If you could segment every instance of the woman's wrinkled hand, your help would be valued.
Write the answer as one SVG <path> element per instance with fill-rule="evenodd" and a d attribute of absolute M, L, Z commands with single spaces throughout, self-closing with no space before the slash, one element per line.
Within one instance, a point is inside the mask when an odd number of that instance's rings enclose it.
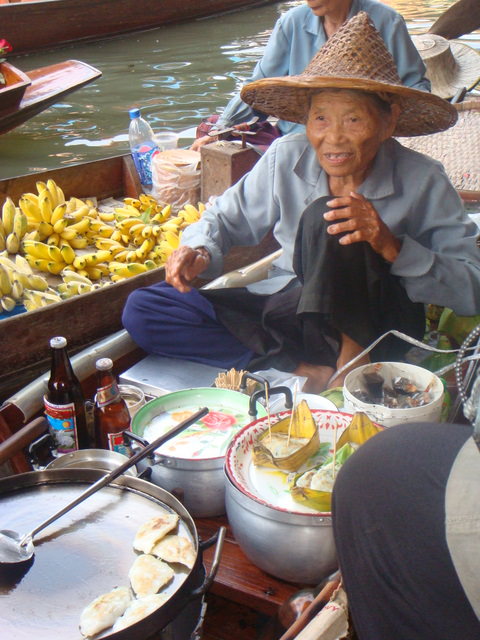
<path fill-rule="evenodd" d="M 210 261 L 210 256 L 208 252 L 205 248 L 193 249 L 187 246 L 181 246 L 172 253 L 168 258 L 165 267 L 165 280 L 179 291 L 185 293 L 191 290 L 191 282 L 207 268 Z"/>
<path fill-rule="evenodd" d="M 387 225 L 383 222 L 372 203 L 362 195 L 351 191 L 350 195 L 333 198 L 326 203 L 332 209 L 324 213 L 324 218 L 329 224 L 326 231 L 331 235 L 344 234 L 339 240 L 340 244 L 347 245 L 363 241 L 368 242 L 374 251 L 379 254 L 387 261 L 391 263 L 398 257 L 401 246 L 400 240 L 393 235 Z"/>

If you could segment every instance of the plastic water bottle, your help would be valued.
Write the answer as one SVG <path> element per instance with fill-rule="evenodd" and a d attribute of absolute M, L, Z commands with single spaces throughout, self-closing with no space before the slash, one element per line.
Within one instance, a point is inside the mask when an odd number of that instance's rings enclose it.
<path fill-rule="evenodd" d="M 132 156 L 142 185 L 149 186 L 152 184 L 152 176 L 151 163 L 153 154 L 158 148 L 155 142 L 153 130 L 145 119 L 140 116 L 140 110 L 137 108 L 132 108 L 129 113 L 131 119 L 129 129 L 129 140 Z"/>

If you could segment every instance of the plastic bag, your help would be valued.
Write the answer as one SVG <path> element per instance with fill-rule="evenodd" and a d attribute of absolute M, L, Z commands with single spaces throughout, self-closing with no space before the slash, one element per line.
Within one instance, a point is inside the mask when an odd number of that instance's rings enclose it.
<path fill-rule="evenodd" d="M 152 196 L 162 205 L 170 204 L 174 213 L 178 212 L 187 202 L 196 206 L 200 198 L 200 182 L 201 178 L 200 163 L 200 154 L 194 151 L 179 149 L 172 149 L 154 154 L 152 161 Z"/>

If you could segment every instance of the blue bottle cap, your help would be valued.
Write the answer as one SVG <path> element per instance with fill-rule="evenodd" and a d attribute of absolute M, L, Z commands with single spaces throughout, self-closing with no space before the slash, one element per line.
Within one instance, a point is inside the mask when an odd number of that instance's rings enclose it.
<path fill-rule="evenodd" d="M 139 117 L 140 117 L 140 110 L 137 108 L 133 108 L 129 110 L 129 112 L 130 118 L 133 119 Z"/>

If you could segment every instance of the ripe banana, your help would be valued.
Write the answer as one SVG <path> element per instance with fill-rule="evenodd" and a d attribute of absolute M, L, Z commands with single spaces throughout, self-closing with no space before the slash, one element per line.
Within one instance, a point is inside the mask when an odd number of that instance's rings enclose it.
<path fill-rule="evenodd" d="M 2 220 L 5 233 L 6 236 L 13 232 L 13 228 L 16 209 L 14 202 L 12 201 L 10 197 L 7 197 L 3 205 L 2 210 Z"/>
<path fill-rule="evenodd" d="M 16 300 L 9 296 L 2 296 L 0 299 L 0 304 L 3 309 L 5 312 L 9 312 L 13 310 L 16 305 Z"/>
<path fill-rule="evenodd" d="M 46 189 L 40 194 L 39 199 L 39 204 L 42 220 L 46 223 L 50 223 L 52 215 L 53 208 L 49 191 Z"/>
<path fill-rule="evenodd" d="M 11 254 L 17 254 L 20 248 L 20 239 L 17 233 L 14 231 L 6 237 L 5 245 L 7 252 Z"/>
<path fill-rule="evenodd" d="M 125 263 L 111 262 L 109 265 L 109 270 L 111 274 L 115 275 L 119 275 L 123 277 L 130 277 L 147 271 L 147 267 L 143 264 L 139 263 Z"/>
<path fill-rule="evenodd" d="M 0 293 L 2 296 L 10 294 L 12 285 L 9 275 L 8 269 L 4 267 L 4 265 L 0 263 Z"/>

